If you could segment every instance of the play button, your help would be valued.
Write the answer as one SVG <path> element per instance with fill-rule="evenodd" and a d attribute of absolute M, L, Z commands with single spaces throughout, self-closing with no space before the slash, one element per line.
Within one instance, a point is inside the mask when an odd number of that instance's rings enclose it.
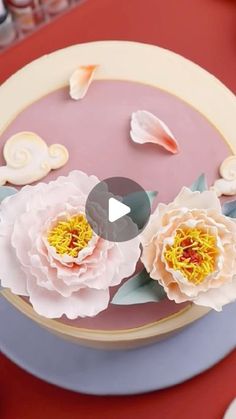
<path fill-rule="evenodd" d="M 86 217 L 94 232 L 100 237 L 109 241 L 120 242 L 130 240 L 140 234 L 148 222 L 151 212 L 151 205 L 148 193 L 137 183 L 130 179 L 122 177 L 113 177 L 104 180 L 96 185 L 89 194 L 86 204 Z"/>
<path fill-rule="evenodd" d="M 114 198 L 109 198 L 108 213 L 108 218 L 110 222 L 114 222 L 121 218 L 122 217 L 130 213 L 131 211 L 130 207 L 124 204 L 118 200 Z"/>

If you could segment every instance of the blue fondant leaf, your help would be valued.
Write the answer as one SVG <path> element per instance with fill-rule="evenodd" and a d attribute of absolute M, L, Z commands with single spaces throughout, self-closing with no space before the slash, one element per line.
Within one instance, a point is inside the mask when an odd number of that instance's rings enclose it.
<path fill-rule="evenodd" d="M 222 207 L 222 211 L 224 215 L 232 218 L 236 218 L 236 200 L 228 202 L 226 202 L 224 203 Z"/>
<path fill-rule="evenodd" d="M 18 192 L 17 189 L 13 188 L 14 187 L 1 186 L 0 189 L 0 204 L 6 197 L 16 194 Z"/>
<path fill-rule="evenodd" d="M 208 187 L 206 179 L 205 174 L 201 174 L 196 180 L 190 187 L 190 188 L 193 192 L 197 191 L 202 192 L 208 189 Z"/>
<path fill-rule="evenodd" d="M 122 200 L 124 204 L 128 205 L 132 210 L 131 215 L 132 218 L 138 226 L 139 228 L 143 228 L 150 215 L 150 207 L 151 206 L 152 207 L 154 200 L 159 192 L 153 191 L 146 191 L 146 193 L 148 197 L 150 202 L 150 206 L 149 205 L 147 205 L 147 200 L 143 198 L 144 192 L 138 191 L 124 196 Z"/>
<path fill-rule="evenodd" d="M 163 287 L 155 280 L 151 279 L 149 275 L 145 269 L 125 282 L 119 289 L 113 298 L 112 304 L 119 305 L 126 305 L 141 304 L 151 302 L 158 302 L 165 298 L 166 294 Z"/>

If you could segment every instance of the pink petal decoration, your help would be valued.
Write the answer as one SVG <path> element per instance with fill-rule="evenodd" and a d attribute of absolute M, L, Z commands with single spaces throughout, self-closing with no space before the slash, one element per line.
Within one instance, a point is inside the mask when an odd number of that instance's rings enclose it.
<path fill-rule="evenodd" d="M 90 85 L 94 77 L 94 75 L 98 67 L 98 65 L 88 65 L 86 66 L 81 66 L 76 70 L 75 70 L 70 78 L 70 97 L 75 100 L 77 100 L 81 99 L 85 96 Z"/>
<path fill-rule="evenodd" d="M 153 143 L 159 145 L 163 147 L 170 152 L 174 154 L 179 153 L 179 146 L 174 136 L 170 130 L 163 121 L 158 118 L 153 114 L 147 111 L 143 110 L 132 113 L 131 124 L 131 128 L 130 135 L 132 140 L 136 143 L 140 144 L 149 143 Z"/>

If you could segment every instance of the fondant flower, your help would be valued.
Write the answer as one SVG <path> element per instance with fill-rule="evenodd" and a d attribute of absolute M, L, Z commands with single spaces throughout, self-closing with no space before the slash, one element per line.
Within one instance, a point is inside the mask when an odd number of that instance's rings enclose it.
<path fill-rule="evenodd" d="M 185 186 L 174 201 L 168 205 L 160 204 L 152 216 L 148 225 L 144 231 L 141 240 L 143 247 L 142 260 L 151 278 L 158 281 L 164 288 L 169 298 L 179 303 L 186 301 L 191 301 L 199 305 L 211 307 L 218 311 L 222 310 L 222 306 L 236 299 L 236 225 L 234 221 L 222 214 L 220 203 L 214 191 L 193 192 Z"/>
<path fill-rule="evenodd" d="M 60 177 L 55 181 L 48 184 L 41 183 L 35 186 L 26 186 L 18 193 L 5 199 L 1 204 L 0 251 L 1 258 L 0 269 L 1 286 L 10 288 L 13 293 L 28 297 L 36 312 L 46 317 L 53 318 L 61 317 L 64 313 L 70 320 L 80 316 L 93 316 L 106 308 L 109 302 L 109 287 L 117 285 L 125 278 L 130 276 L 135 269 L 136 263 L 140 255 L 139 239 L 118 243 L 109 242 L 97 236 L 92 230 L 85 216 L 85 207 L 86 199 L 90 191 L 100 181 L 94 176 L 89 176 L 79 171 L 70 172 L 69 177 Z"/>

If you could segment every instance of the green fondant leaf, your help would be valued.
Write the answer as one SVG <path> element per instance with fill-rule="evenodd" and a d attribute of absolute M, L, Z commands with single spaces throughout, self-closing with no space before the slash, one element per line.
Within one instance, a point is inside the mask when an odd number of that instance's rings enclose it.
<path fill-rule="evenodd" d="M 229 217 L 232 218 L 236 218 L 236 200 L 228 202 L 226 202 L 224 203 L 222 207 L 222 211 L 224 215 Z"/>
<path fill-rule="evenodd" d="M 190 187 L 190 188 L 193 192 L 197 191 L 202 192 L 209 189 L 208 188 L 208 187 L 206 179 L 205 174 L 201 174 L 198 178 Z"/>
<path fill-rule="evenodd" d="M 155 280 L 151 279 L 149 275 L 145 269 L 139 273 L 128 280 L 121 286 L 113 298 L 112 304 L 119 305 L 126 305 L 141 304 L 151 302 L 158 302 L 162 300 L 166 297 L 166 294 L 163 287 Z"/>
<path fill-rule="evenodd" d="M 144 192 L 138 191 L 140 192 L 135 192 L 130 194 L 123 197 L 123 203 L 131 208 L 132 208 L 132 214 L 131 212 L 132 219 L 135 219 L 135 223 L 137 224 L 139 228 L 143 228 L 150 214 L 150 208 L 148 204 L 147 206 L 147 200 L 143 199 Z M 154 200 L 159 192 L 153 191 L 146 191 L 146 193 L 148 197 L 150 202 L 150 206 L 152 207 Z"/>
<path fill-rule="evenodd" d="M 16 189 L 12 187 L 1 186 L 0 189 L 0 204 L 6 197 L 16 194 L 18 192 L 17 189 Z"/>

